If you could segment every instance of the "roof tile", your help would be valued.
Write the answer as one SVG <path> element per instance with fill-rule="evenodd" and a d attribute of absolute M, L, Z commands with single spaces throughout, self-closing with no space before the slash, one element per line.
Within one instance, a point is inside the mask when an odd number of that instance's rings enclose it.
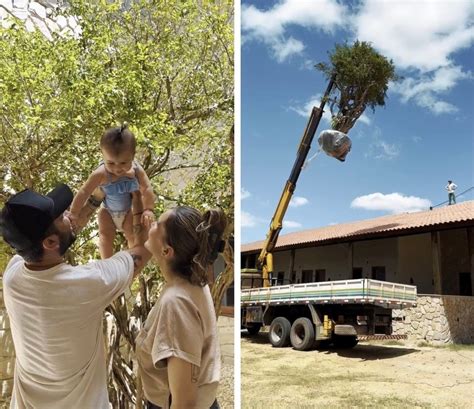
<path fill-rule="evenodd" d="M 474 201 L 467 201 L 458 204 L 425 211 L 384 216 L 372 219 L 364 220 L 312 229 L 286 234 L 279 237 L 276 248 L 312 243 L 322 242 L 337 239 L 341 239 L 363 235 L 379 234 L 384 232 L 414 230 L 425 227 L 460 222 L 474 222 Z M 242 252 L 248 252 L 262 249 L 264 241 L 251 242 L 253 243 L 244 244 L 240 247 Z"/>

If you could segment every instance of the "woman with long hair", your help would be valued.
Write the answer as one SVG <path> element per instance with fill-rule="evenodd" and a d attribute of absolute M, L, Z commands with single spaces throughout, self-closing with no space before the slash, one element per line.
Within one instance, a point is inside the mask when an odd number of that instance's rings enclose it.
<path fill-rule="evenodd" d="M 163 408 L 210 409 L 219 408 L 216 398 L 221 363 L 215 311 L 208 283 L 208 272 L 223 244 L 222 238 L 227 225 L 226 217 L 221 210 L 209 210 L 203 214 L 191 207 L 179 206 L 162 214 L 158 221 L 152 225 L 145 247 L 151 252 L 159 267 L 165 280 L 165 285 L 157 302 L 150 312 L 144 326 L 137 339 L 137 355 L 144 392 L 149 409 Z"/>

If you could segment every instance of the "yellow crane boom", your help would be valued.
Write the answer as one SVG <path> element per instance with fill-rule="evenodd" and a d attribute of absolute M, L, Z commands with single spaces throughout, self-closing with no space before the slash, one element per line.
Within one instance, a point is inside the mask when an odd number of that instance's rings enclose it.
<path fill-rule="evenodd" d="M 277 242 L 279 234 L 283 226 L 283 219 L 286 213 L 287 209 L 296 187 L 296 184 L 311 147 L 311 144 L 322 116 L 324 107 L 328 99 L 334 83 L 335 77 L 332 77 L 323 96 L 319 107 L 313 107 L 311 114 L 299 145 L 296 158 L 289 178 L 286 183 L 272 218 L 265 242 L 257 260 L 257 268 L 262 271 L 263 284 L 264 288 L 270 286 L 271 275 L 273 271 L 273 259 L 272 252 Z"/>

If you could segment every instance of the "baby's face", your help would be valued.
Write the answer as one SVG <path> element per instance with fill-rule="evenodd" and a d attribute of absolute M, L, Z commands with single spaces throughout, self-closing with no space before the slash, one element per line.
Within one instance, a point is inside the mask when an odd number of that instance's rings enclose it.
<path fill-rule="evenodd" d="M 134 153 L 127 151 L 116 153 L 102 148 L 102 153 L 105 166 L 108 172 L 112 174 L 117 176 L 121 176 L 127 173 L 131 169 L 134 157 Z"/>

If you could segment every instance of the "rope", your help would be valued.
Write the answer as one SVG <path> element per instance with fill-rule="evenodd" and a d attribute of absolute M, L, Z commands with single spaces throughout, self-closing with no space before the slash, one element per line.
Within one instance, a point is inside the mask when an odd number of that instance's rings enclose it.
<path fill-rule="evenodd" d="M 307 161 L 303 164 L 302 169 L 303 170 L 305 170 L 311 161 L 315 158 L 316 158 L 317 155 L 320 154 L 321 150 L 321 147 L 313 156 L 306 160 Z"/>
<path fill-rule="evenodd" d="M 449 198 L 448 200 L 442 202 L 436 205 L 432 206 L 430 206 L 430 210 L 431 210 L 436 207 L 440 206 L 449 202 Z M 471 190 L 474 189 L 474 185 L 466 190 L 458 194 L 457 196 L 461 196 L 465 193 L 466 193 Z"/>

